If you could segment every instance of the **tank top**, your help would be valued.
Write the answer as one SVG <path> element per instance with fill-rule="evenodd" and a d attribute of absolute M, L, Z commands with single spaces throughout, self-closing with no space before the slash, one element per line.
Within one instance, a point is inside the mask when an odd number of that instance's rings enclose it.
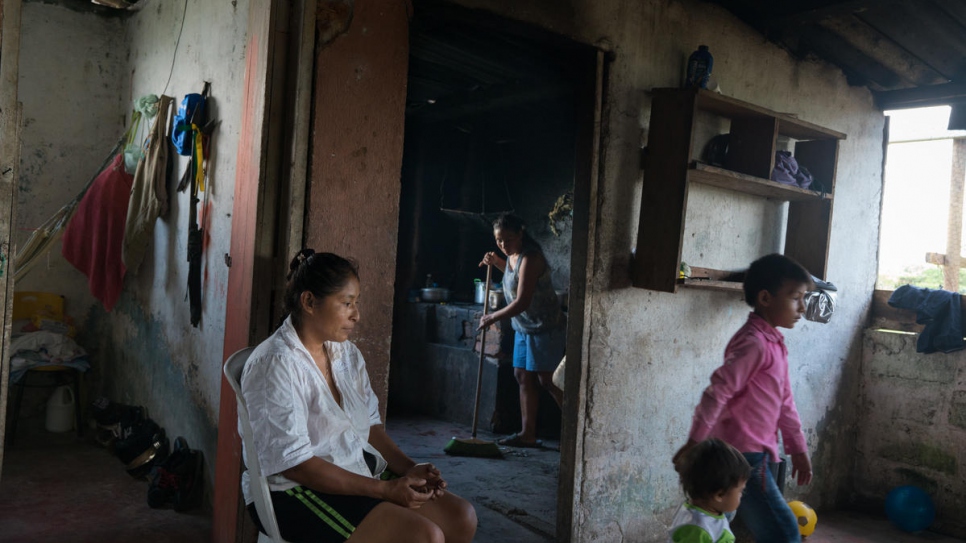
<path fill-rule="evenodd" d="M 538 334 L 552 330 L 563 324 L 563 316 L 558 297 L 552 285 L 550 267 L 548 262 L 543 272 L 538 279 L 535 291 L 528 308 L 517 316 L 511 317 L 512 328 L 516 331 L 531 334 Z M 517 269 L 511 269 L 510 263 L 508 259 L 503 279 L 503 287 L 506 300 L 509 305 L 516 299 L 519 280 L 518 273 L 519 264 L 526 255 L 541 255 L 540 250 L 524 248 L 523 252 L 517 262 Z"/>

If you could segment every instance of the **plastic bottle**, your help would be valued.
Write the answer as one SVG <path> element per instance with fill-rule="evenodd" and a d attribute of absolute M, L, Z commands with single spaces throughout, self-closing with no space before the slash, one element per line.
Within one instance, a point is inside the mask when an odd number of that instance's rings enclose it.
<path fill-rule="evenodd" d="M 713 65 L 713 57 L 709 51 L 708 45 L 699 45 L 698 49 L 690 55 L 687 67 L 686 87 L 691 88 L 707 88 Z"/>

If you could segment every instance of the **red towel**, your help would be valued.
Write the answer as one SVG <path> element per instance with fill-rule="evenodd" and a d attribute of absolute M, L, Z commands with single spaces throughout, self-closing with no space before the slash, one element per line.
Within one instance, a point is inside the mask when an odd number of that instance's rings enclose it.
<path fill-rule="evenodd" d="M 124 171 L 123 153 L 119 153 L 105 170 L 99 174 L 80 202 L 76 211 L 65 229 L 62 241 L 62 254 L 65 259 L 88 277 L 88 283 L 92 294 L 101 301 L 107 311 L 111 311 L 120 296 L 126 271 L 121 256 L 128 206 L 134 177 Z"/>

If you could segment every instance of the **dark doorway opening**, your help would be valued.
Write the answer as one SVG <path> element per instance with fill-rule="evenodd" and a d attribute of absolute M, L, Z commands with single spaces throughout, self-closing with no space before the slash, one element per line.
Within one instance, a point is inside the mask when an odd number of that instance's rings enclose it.
<path fill-rule="evenodd" d="M 599 103 L 599 51 L 530 26 L 445 4 L 417 1 L 412 22 L 389 391 L 388 422 L 416 416 L 468 426 L 472 424 L 479 348 L 486 348 L 478 428 L 495 436 L 520 430 L 519 390 L 512 369 L 513 333 L 509 320 L 500 323 L 498 333 L 488 333 L 485 347 L 480 345 L 475 331 L 484 307 L 476 295 L 475 281 L 484 280 L 487 271 L 478 265 L 486 251 L 496 251 L 491 222 L 502 212 L 512 212 L 526 221 L 528 233 L 542 246 L 560 302 L 568 316 L 568 365 L 575 358 L 571 348 L 581 344 L 587 260 L 592 153 L 595 116 Z M 539 405 L 538 434 L 551 448 L 538 452 L 573 458 L 573 453 L 559 448 L 573 446 L 573 435 L 561 441 L 561 429 L 569 423 L 551 396 L 543 390 Z M 543 481 L 545 488 L 536 488 L 548 505 L 537 514 L 555 517 L 557 485 Z M 421 288 L 429 286 L 448 289 L 449 300 L 444 303 L 422 300 Z M 491 481 L 494 489 L 508 478 L 528 476 L 508 465 L 500 479 Z M 545 531 L 552 539 L 560 525 L 556 518 L 540 518 Z M 521 503 L 486 504 L 492 509 L 527 509 L 524 496 Z M 450 435 L 436 435 L 440 453 Z M 501 273 L 494 269 L 494 282 L 501 283 Z"/>

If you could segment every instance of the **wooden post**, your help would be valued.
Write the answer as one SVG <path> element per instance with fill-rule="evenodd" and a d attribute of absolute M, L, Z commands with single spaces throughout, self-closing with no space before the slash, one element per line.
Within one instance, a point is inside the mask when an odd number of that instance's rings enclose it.
<path fill-rule="evenodd" d="M 261 339 L 256 332 L 268 314 L 268 307 L 258 305 L 271 287 L 271 256 L 260 242 L 275 226 L 267 217 L 266 205 L 274 202 L 273 195 L 266 195 L 272 173 L 269 166 L 273 141 L 268 137 L 274 76 L 273 69 L 277 69 L 277 47 L 285 46 L 278 30 L 279 14 L 285 6 L 278 0 L 252 0 L 249 6 L 246 63 L 232 215 L 228 290 L 230 294 L 226 306 L 224 346 L 222 361 L 238 350 L 252 345 Z M 237 429 L 237 409 L 234 391 L 223 377 L 220 392 L 220 406 L 211 541 L 215 543 L 234 543 L 249 536 L 252 541 L 257 535 L 245 533 L 252 523 L 244 512 L 244 504 L 240 498 L 241 444 Z"/>
<path fill-rule="evenodd" d="M 949 213 L 947 225 L 947 242 L 945 263 L 942 267 L 944 279 L 943 288 L 957 293 L 959 289 L 959 271 L 961 267 L 961 254 L 963 219 L 963 201 L 964 179 L 966 179 L 966 139 L 953 139 Z"/>
<path fill-rule="evenodd" d="M 2 468 L 7 399 L 9 388 L 9 370 L 11 326 L 10 316 L 12 309 L 13 277 L 11 269 L 15 249 L 11 242 L 19 179 L 20 155 L 20 133 L 22 113 L 18 95 L 19 56 L 20 50 L 21 0 L 0 0 L 0 316 L 0 378 L 0 468 Z"/>

